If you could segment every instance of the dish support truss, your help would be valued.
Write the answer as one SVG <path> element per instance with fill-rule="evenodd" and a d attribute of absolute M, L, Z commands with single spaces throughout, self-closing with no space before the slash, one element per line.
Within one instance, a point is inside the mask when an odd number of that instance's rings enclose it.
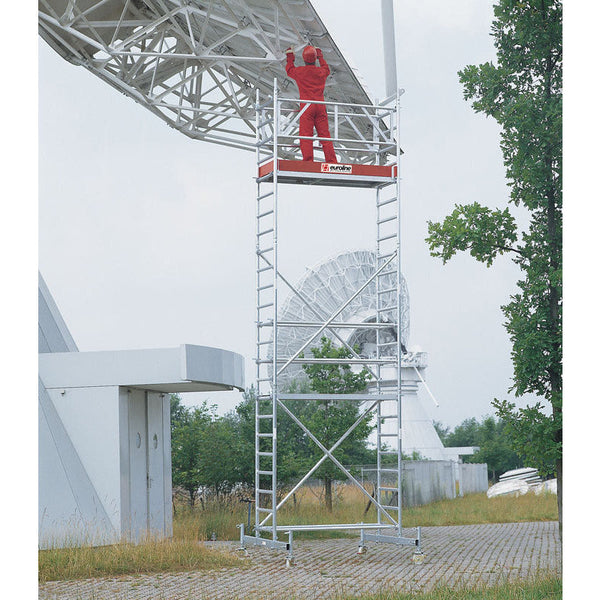
<path fill-rule="evenodd" d="M 327 92 L 333 100 L 367 104 L 372 101 L 358 76 L 341 53 L 309 0 L 38 0 L 39 30 L 41 37 L 64 58 L 73 64 L 82 66 L 107 83 L 149 110 L 172 127 L 190 138 L 250 151 L 255 149 L 254 97 L 257 89 L 263 94 L 272 93 L 273 78 L 279 78 L 281 94 L 294 97 L 296 86 L 285 74 L 285 49 L 290 45 L 298 54 L 307 43 L 323 49 L 331 69 Z M 341 128 L 345 137 L 354 138 L 354 128 L 346 121 Z"/>
<path fill-rule="evenodd" d="M 256 94 L 256 157 L 258 174 L 256 191 L 257 321 L 255 424 L 255 498 L 253 535 L 241 524 L 241 550 L 249 544 L 287 550 L 286 564 L 292 564 L 293 531 L 360 530 L 359 554 L 365 553 L 368 540 L 411 546 L 421 555 L 421 532 L 417 527 L 417 538 L 403 537 L 401 495 L 401 336 L 391 343 L 382 334 L 391 322 L 400 323 L 401 308 L 398 284 L 401 280 L 400 241 L 400 180 L 398 168 L 401 151 L 399 143 L 399 101 L 402 90 L 379 105 L 360 105 L 325 102 L 333 116 L 333 142 L 337 152 L 349 165 L 369 164 L 376 170 L 390 161 L 390 177 L 381 178 L 348 174 L 326 174 L 302 180 L 299 173 L 289 174 L 289 161 L 281 159 L 282 151 L 299 156 L 297 126 L 300 113 L 288 100 L 278 96 L 276 80 L 273 95 L 265 99 Z M 377 267 L 372 277 L 332 314 L 324 314 L 318 304 L 303 296 L 278 269 L 278 206 L 281 183 L 365 187 L 375 192 Z M 377 519 L 375 523 L 286 525 L 280 522 L 279 512 L 293 495 L 327 459 L 332 461 L 375 507 Z M 282 393 L 278 380 L 279 376 L 292 365 L 333 363 L 367 368 L 372 378 L 369 393 L 346 394 Z M 278 498 L 278 416 L 284 412 L 323 452 L 322 458 L 284 495 Z M 359 402 L 363 408 L 359 417 L 331 447 L 326 447 L 293 412 L 285 401 L 303 401 L 327 400 Z M 377 438 L 377 475 L 374 497 L 335 456 L 336 450 L 360 423 L 374 412 L 376 416 Z M 361 323 L 339 321 L 343 309 L 373 281 L 377 284 L 377 322 Z M 279 290 L 284 286 L 298 296 L 315 317 L 311 322 L 278 320 Z M 339 332 L 346 329 L 376 329 L 376 354 L 372 357 L 359 356 Z M 309 339 L 292 356 L 283 356 L 278 345 L 278 332 L 287 327 L 308 327 L 312 331 Z M 351 352 L 348 359 L 314 358 L 309 351 L 326 330 Z M 338 137 L 339 121 L 348 117 L 352 120 L 363 118 L 371 124 L 372 139 L 350 140 Z M 390 356 L 389 345 L 396 344 L 395 355 Z M 270 160 L 274 167 L 263 171 Z M 390 434 L 389 422 L 396 423 Z M 283 534 L 287 536 L 286 542 L 278 538 Z M 386 420 L 386 433 L 381 427 Z"/>

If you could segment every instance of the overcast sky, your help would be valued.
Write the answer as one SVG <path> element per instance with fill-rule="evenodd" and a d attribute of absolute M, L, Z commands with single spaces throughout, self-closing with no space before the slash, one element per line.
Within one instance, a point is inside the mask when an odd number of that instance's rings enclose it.
<path fill-rule="evenodd" d="M 255 265 L 253 154 L 190 140 L 88 72 L 63 60 L 39 39 L 39 267 L 81 351 L 175 346 L 184 343 L 214 346 L 242 353 L 246 359 L 247 386 L 253 382 Z M 411 329 L 410 345 L 430 354 L 425 378 L 441 406 L 436 409 L 423 389 L 421 399 L 431 417 L 453 427 L 465 419 L 493 414 L 492 399 L 509 397 L 512 369 L 509 343 L 500 306 L 508 302 L 520 272 L 506 255 L 488 269 L 468 256 L 457 256 L 445 265 L 430 256 L 425 241 L 428 220 L 439 220 L 451 212 L 455 204 L 476 202 L 504 209 L 509 196 L 499 144 L 499 129 L 495 121 L 475 113 L 463 97 L 457 74 L 464 66 L 495 59 L 490 29 L 492 0 L 400 0 L 396 12 L 399 84 L 404 89 L 401 138 L 403 149 L 403 212 L 402 267 L 410 289 Z M 366 196 L 333 188 L 295 190 L 286 187 L 280 234 L 285 258 L 284 275 L 296 282 L 308 267 L 343 250 L 373 248 L 374 237 L 363 216 Z M 315 6 L 338 45 L 360 72 L 373 97 L 385 97 L 379 3 L 354 0 L 313 0 Z M 223 412 L 234 407 L 241 397 L 235 393 L 206 395 Z M 202 395 L 188 396 L 187 403 L 200 403 Z M 524 226 L 527 215 L 515 213 Z"/>

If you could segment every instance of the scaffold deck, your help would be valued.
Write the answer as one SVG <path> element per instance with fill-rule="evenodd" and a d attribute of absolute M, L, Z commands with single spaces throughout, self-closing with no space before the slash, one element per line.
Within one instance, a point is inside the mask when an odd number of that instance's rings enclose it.
<path fill-rule="evenodd" d="M 396 165 L 373 165 L 338 163 L 331 163 L 295 160 L 284 160 L 280 159 L 277 163 L 277 175 L 279 183 L 306 184 L 347 187 L 374 188 L 394 183 L 397 170 Z M 258 171 L 258 179 L 263 182 L 273 181 L 274 161 L 271 160 L 259 166 Z"/>

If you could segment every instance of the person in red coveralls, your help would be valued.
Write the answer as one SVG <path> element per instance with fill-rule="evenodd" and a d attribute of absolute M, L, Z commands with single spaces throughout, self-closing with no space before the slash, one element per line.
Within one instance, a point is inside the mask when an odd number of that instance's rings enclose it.
<path fill-rule="evenodd" d="M 326 80 L 330 73 L 329 67 L 323 56 L 322 50 L 309 45 L 304 48 L 302 55 L 306 66 L 294 66 L 295 56 L 291 47 L 286 50 L 287 57 L 286 72 L 288 76 L 296 81 L 298 87 L 301 100 L 309 100 L 324 101 L 324 88 Z M 317 135 L 321 138 L 331 138 L 328 123 L 328 117 L 325 105 L 321 104 L 309 104 L 305 111 L 301 114 L 299 122 L 299 135 L 309 137 L 313 135 L 313 129 L 317 130 Z M 300 139 L 300 148 L 304 161 L 314 161 L 313 141 L 309 139 Z M 338 163 L 332 141 L 320 140 L 325 156 L 326 163 Z M 306 102 L 301 102 L 300 111 L 306 106 Z M 320 66 L 315 64 L 318 58 Z"/>

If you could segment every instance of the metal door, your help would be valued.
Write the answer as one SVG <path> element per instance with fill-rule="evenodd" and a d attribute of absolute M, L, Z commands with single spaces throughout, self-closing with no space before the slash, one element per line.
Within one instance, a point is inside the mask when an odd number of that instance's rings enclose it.
<path fill-rule="evenodd" d="M 129 536 L 131 541 L 138 542 L 148 536 L 164 537 L 166 533 L 165 496 L 165 470 L 164 439 L 164 400 L 161 394 L 139 390 L 130 390 L 128 397 L 129 470 Z"/>
<path fill-rule="evenodd" d="M 138 542 L 146 536 L 148 524 L 147 473 L 147 411 L 146 392 L 139 390 L 131 390 L 128 395 L 129 470 L 129 511 L 130 537 L 131 541 Z"/>
<path fill-rule="evenodd" d="M 148 531 L 150 535 L 161 537 L 165 536 L 165 497 L 164 490 L 165 470 L 163 449 L 164 445 L 163 434 L 164 429 L 163 394 L 147 392 L 146 398 L 147 434 L 147 476 L 148 486 L 147 491 L 148 513 Z"/>

